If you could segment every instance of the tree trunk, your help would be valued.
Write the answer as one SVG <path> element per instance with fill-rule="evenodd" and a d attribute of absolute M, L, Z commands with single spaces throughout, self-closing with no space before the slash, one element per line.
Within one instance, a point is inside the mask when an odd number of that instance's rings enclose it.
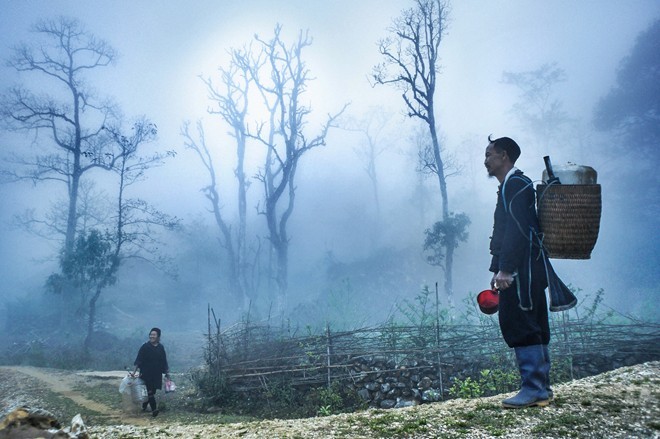
<path fill-rule="evenodd" d="M 248 279 L 247 246 L 246 232 L 247 228 L 247 190 L 248 184 L 246 180 L 244 169 L 245 149 L 245 135 L 241 132 L 237 132 L 237 157 L 238 161 L 235 173 L 238 183 L 238 213 L 239 217 L 238 232 L 236 239 L 236 257 L 235 265 L 237 286 L 241 296 L 241 302 L 239 306 L 245 307 L 245 304 L 249 303 L 248 292 L 250 288 Z"/>
<path fill-rule="evenodd" d="M 87 334 L 83 346 L 83 351 L 86 357 L 88 358 L 91 344 L 91 342 L 94 330 L 96 315 L 96 304 L 101 294 L 103 287 L 99 285 L 96 288 L 95 294 L 91 299 L 89 303 L 89 313 L 88 317 Z"/>
<path fill-rule="evenodd" d="M 277 304 L 277 309 L 280 314 L 283 315 L 287 308 L 288 277 L 288 242 L 280 242 L 276 248 L 277 260 L 276 280 L 278 289 Z"/>
<path fill-rule="evenodd" d="M 69 205 L 67 217 L 67 226 L 65 238 L 65 252 L 68 254 L 72 252 L 74 247 L 77 224 L 77 203 L 79 184 L 79 176 L 74 175 L 70 184 L 69 195 Z"/>
<path fill-rule="evenodd" d="M 440 147 L 435 126 L 435 121 L 434 114 L 431 110 L 429 113 L 429 124 L 433 145 L 433 150 L 441 196 L 442 210 L 442 217 L 443 221 L 447 220 L 449 216 L 448 200 L 447 191 L 446 178 L 444 172 L 444 164 L 441 157 L 440 151 Z M 453 309 L 453 256 L 455 248 L 455 236 L 447 241 L 445 248 L 445 264 L 444 271 L 445 279 L 444 288 L 449 304 L 449 309 Z"/>

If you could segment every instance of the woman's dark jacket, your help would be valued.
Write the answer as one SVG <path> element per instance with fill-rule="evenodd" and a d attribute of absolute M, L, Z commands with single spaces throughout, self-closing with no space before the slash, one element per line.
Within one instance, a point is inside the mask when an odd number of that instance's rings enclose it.
<path fill-rule="evenodd" d="M 144 380 L 148 390 L 162 389 L 162 374 L 168 373 L 169 369 L 165 350 L 163 345 L 159 343 L 156 347 L 149 342 L 145 342 L 140 348 L 134 363 L 140 370 L 140 377 Z"/>

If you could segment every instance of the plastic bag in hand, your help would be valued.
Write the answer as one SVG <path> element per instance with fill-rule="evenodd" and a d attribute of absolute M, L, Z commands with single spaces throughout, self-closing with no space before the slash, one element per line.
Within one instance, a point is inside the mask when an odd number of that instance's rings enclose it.
<path fill-rule="evenodd" d="M 166 379 L 164 384 L 165 392 L 168 393 L 174 392 L 176 390 L 176 386 L 174 382 L 169 379 Z"/>
<path fill-rule="evenodd" d="M 138 403 L 143 403 L 148 401 L 148 392 L 145 384 L 143 380 L 139 378 L 135 378 L 132 386 L 131 387 L 131 395 L 133 402 Z"/>
<path fill-rule="evenodd" d="M 130 392 L 129 386 L 132 384 L 132 378 L 129 374 L 127 376 L 123 378 L 119 386 L 119 393 L 126 393 Z"/>
<path fill-rule="evenodd" d="M 148 401 L 148 394 L 145 383 L 142 379 L 128 375 L 124 378 L 120 384 L 119 388 L 119 392 L 123 394 L 123 393 L 130 394 L 132 400 L 136 403 L 143 403 Z"/>

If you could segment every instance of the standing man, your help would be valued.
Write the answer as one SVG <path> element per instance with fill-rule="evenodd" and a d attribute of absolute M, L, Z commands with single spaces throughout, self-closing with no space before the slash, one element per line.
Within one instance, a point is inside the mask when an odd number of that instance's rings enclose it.
<path fill-rule="evenodd" d="M 507 137 L 492 139 L 488 136 L 489 143 L 485 152 L 485 166 L 490 177 L 494 177 L 500 182 L 494 218 L 494 225 L 490 243 L 491 262 L 490 270 L 493 274 L 490 287 L 499 290 L 499 324 L 504 339 L 508 346 L 514 349 L 522 381 L 521 388 L 517 395 L 502 401 L 505 408 L 519 408 L 547 405 L 552 394 L 549 385 L 550 360 L 548 353 L 550 334 L 545 290 L 547 281 L 544 265 L 544 257 L 538 244 L 539 227 L 535 206 L 535 193 L 530 179 L 514 166 L 522 151 L 515 141 Z"/>

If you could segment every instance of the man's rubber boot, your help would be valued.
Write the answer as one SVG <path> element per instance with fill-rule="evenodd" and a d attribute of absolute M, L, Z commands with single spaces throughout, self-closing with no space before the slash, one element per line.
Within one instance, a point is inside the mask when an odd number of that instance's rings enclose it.
<path fill-rule="evenodd" d="M 521 408 L 537 406 L 545 406 L 549 404 L 548 394 L 546 388 L 546 366 L 543 345 L 531 345 L 533 346 L 516 347 L 514 349 L 522 381 L 521 388 L 517 395 L 502 401 L 503 408 Z"/>
<path fill-rule="evenodd" d="M 545 386 L 549 401 L 554 401 L 554 395 L 552 390 L 550 386 L 550 373 L 551 365 L 548 345 L 543 345 L 543 352 L 544 356 L 545 364 L 544 372 L 546 385 Z"/>

